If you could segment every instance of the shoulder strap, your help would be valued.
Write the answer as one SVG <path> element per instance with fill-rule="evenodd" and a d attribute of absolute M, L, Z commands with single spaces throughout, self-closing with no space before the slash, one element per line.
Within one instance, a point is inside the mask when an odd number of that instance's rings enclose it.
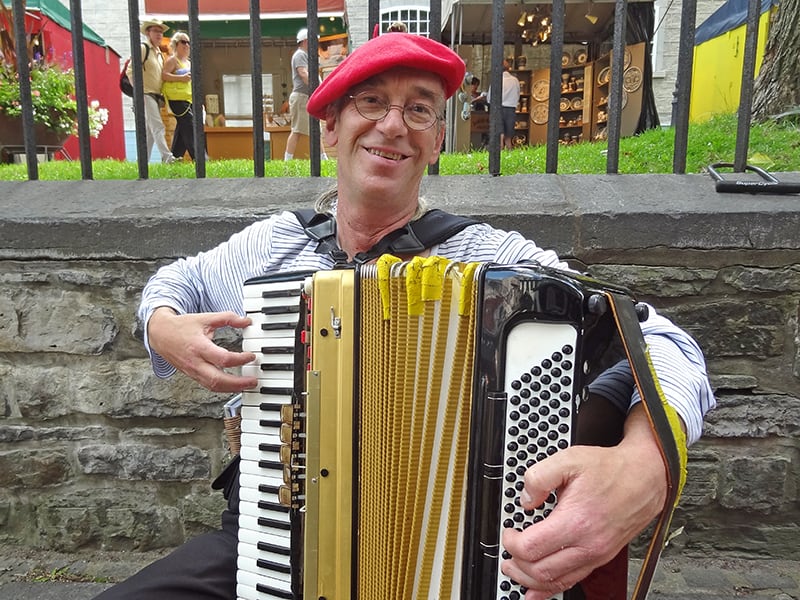
<path fill-rule="evenodd" d="M 651 361 L 639 323 L 640 317 L 643 321 L 644 314 L 640 315 L 631 299 L 615 292 L 606 292 L 606 296 L 631 368 L 635 383 L 641 396 L 642 402 L 664 462 L 667 476 L 667 493 L 664 506 L 654 526 L 653 535 L 647 549 L 631 600 L 644 600 L 656 569 L 658 559 L 666 543 L 671 520 L 685 482 L 687 457 L 686 442 L 677 413 L 667 402 Z"/>
<path fill-rule="evenodd" d="M 144 57 L 142 61 L 142 69 L 145 70 L 146 68 L 146 63 L 149 57 L 150 49 L 150 45 L 146 43 L 142 43 L 145 53 Z"/>
<path fill-rule="evenodd" d="M 358 254 L 353 261 L 358 264 L 363 264 L 385 253 L 390 253 L 403 256 L 419 253 L 448 239 L 465 228 L 480 222 L 470 218 L 452 214 L 438 209 L 432 209 L 416 220 L 388 234 L 369 250 Z M 341 251 L 336 241 L 336 221 L 331 215 L 319 213 L 310 208 L 293 211 L 308 237 L 319 242 L 316 252 L 322 254 L 331 254 L 337 261 L 341 259 Z"/>

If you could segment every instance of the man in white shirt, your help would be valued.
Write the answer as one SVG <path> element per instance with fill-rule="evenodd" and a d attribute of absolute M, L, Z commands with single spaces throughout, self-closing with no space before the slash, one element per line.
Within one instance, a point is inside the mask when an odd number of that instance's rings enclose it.
<path fill-rule="evenodd" d="M 295 214 L 287 212 L 256 222 L 214 249 L 160 268 L 144 288 L 139 315 L 145 324 L 145 340 L 156 374 L 166 378 L 178 369 L 212 391 L 237 392 L 257 386 L 257 379 L 230 371 L 255 360 L 251 352 L 232 352 L 212 343 L 213 332 L 223 326 L 242 328 L 250 323 L 242 308 L 243 281 L 256 276 L 292 271 L 331 269 L 337 260 L 353 260 L 428 211 L 426 202 L 418 195 L 426 167 L 438 159 L 445 133 L 444 102 L 462 86 L 465 63 L 447 47 L 421 36 L 396 32 L 372 39 L 354 52 L 328 76 L 309 99 L 308 112 L 325 123 L 325 143 L 337 149 L 337 187 L 318 201 L 316 210 L 333 218 L 332 250 L 321 250 L 319 241 L 308 236 Z M 547 519 L 522 531 L 505 530 L 502 541 L 513 557 L 503 561 L 502 571 L 527 589 L 526 600 L 544 600 L 585 580 L 594 571 L 610 562 L 662 510 L 667 494 L 666 475 L 660 452 L 638 397 L 628 391 L 618 408 L 625 427 L 618 444 L 607 448 L 573 446 L 543 460 L 527 470 L 519 501 L 525 507 L 555 489 L 565 510 L 555 510 Z M 229 600 L 235 596 L 238 513 L 238 465 L 233 462 L 222 482 L 230 505 L 223 515 L 223 529 L 198 537 L 98 598 L 104 600 L 127 600 L 168 597 L 172 600 Z M 680 416 L 690 443 L 699 437 L 703 416 L 714 404 L 702 354 L 690 336 L 660 316 L 653 314 L 642 324 L 665 395 Z M 485 224 L 472 224 L 420 254 L 437 254 L 454 260 L 511 263 L 529 260 L 566 269 L 554 252 L 542 249 L 518 233 L 499 230 Z"/>

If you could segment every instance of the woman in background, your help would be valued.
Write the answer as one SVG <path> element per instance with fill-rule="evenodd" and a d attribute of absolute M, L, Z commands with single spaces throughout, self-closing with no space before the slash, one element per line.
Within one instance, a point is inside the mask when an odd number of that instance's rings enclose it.
<path fill-rule="evenodd" d="M 169 109 L 176 119 L 176 128 L 173 136 L 171 152 L 179 161 L 187 150 L 192 160 L 195 159 L 193 124 L 192 97 L 190 49 L 190 41 L 188 35 L 183 32 L 176 32 L 172 37 L 169 43 L 171 54 L 164 64 L 162 72 L 162 92 L 167 100 Z"/>

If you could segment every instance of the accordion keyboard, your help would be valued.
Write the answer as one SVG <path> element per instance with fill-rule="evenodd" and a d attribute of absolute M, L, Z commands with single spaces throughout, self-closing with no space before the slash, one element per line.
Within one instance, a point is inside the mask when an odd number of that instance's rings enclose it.
<path fill-rule="evenodd" d="M 289 449 L 294 433 L 291 429 L 293 419 L 295 384 L 294 368 L 300 311 L 302 279 L 245 286 L 244 309 L 253 322 L 243 333 L 243 351 L 253 352 L 258 356 L 255 361 L 243 367 L 243 375 L 258 377 L 258 388 L 243 392 L 240 479 L 240 504 L 237 585 L 237 599 L 246 600 L 291 599 L 293 595 L 291 559 L 292 534 L 291 499 L 294 488 L 290 467 Z"/>

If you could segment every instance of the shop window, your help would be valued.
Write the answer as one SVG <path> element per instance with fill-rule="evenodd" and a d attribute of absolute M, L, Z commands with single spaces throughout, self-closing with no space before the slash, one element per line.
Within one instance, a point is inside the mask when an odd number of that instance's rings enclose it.
<path fill-rule="evenodd" d="M 224 112 L 228 125 L 233 124 L 230 119 L 248 121 L 248 125 L 252 124 L 253 111 L 252 106 L 252 79 L 250 74 L 223 74 L 222 79 Z M 262 91 L 266 110 L 272 111 L 273 85 L 273 74 L 262 74 Z"/>
<path fill-rule="evenodd" d="M 427 7 L 413 6 L 408 6 L 404 7 L 396 7 L 381 13 L 381 31 L 386 32 L 391 24 L 398 21 L 405 24 L 409 33 L 419 34 L 425 36 L 429 36 L 429 11 Z"/>
<path fill-rule="evenodd" d="M 669 8 L 665 0 L 654 0 L 655 20 L 654 35 L 652 44 L 651 57 L 653 68 L 653 77 L 665 77 L 664 58 L 664 42 L 667 12 Z"/>

